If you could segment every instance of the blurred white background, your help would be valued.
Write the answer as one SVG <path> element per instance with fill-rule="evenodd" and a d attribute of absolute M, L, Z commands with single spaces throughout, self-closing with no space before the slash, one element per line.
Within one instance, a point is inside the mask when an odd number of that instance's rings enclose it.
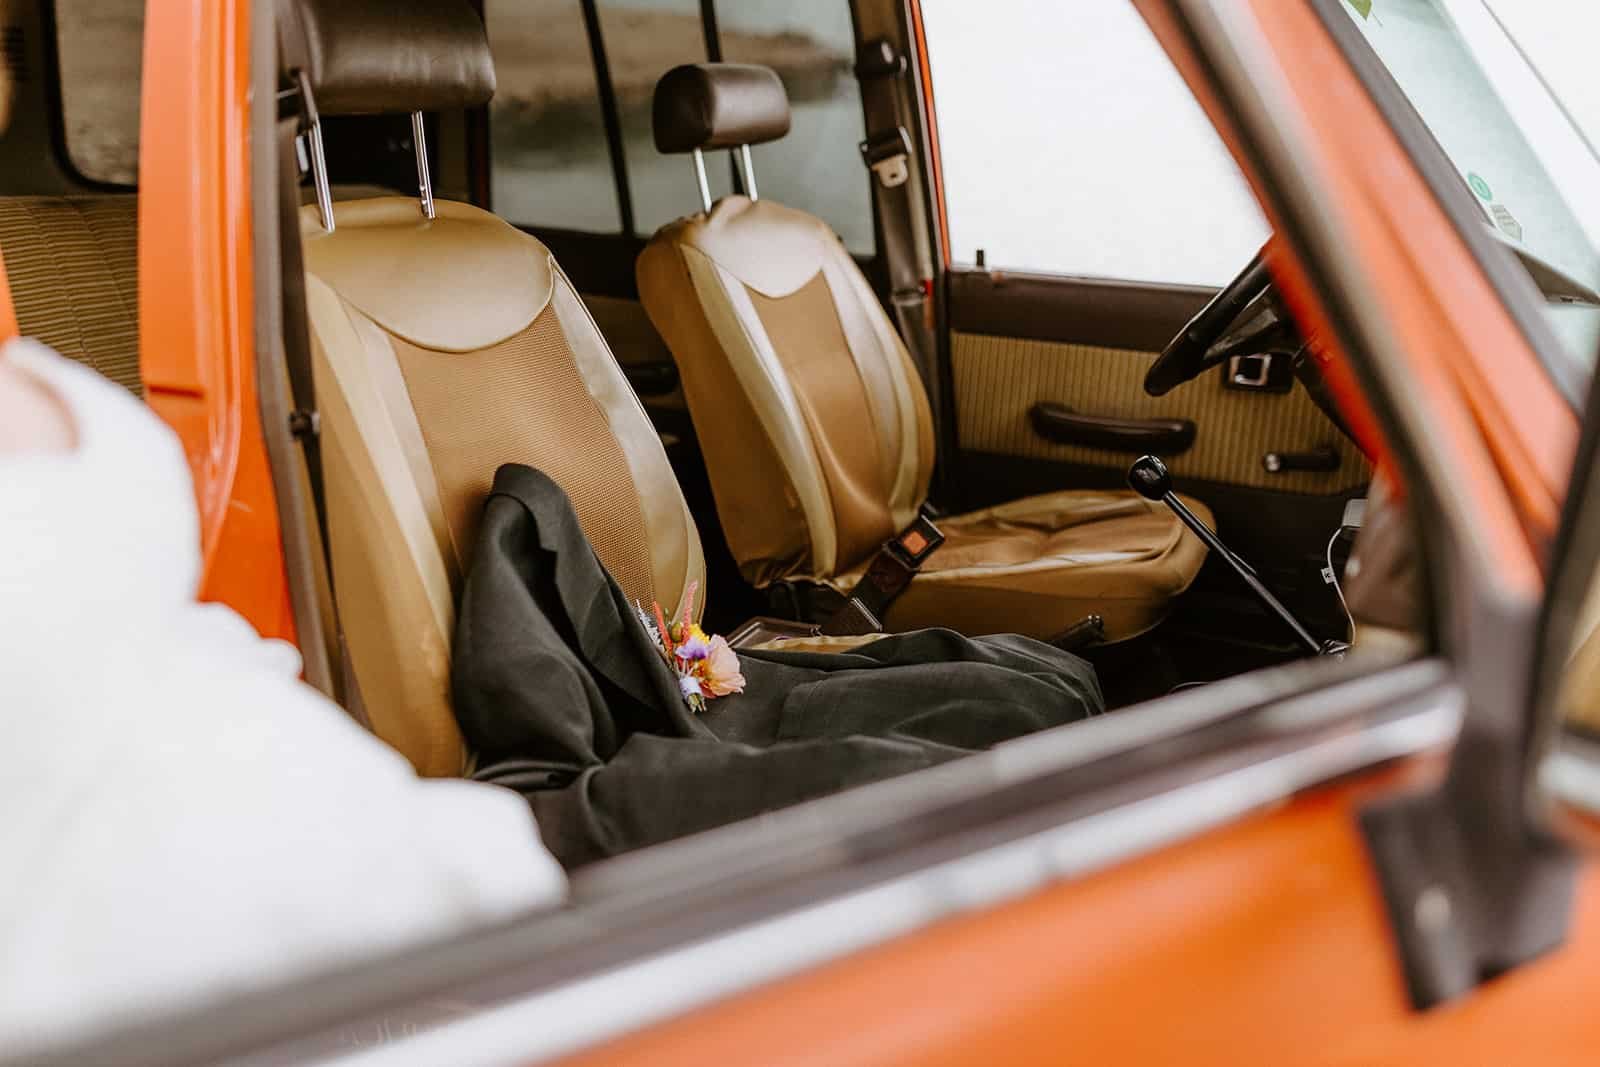
<path fill-rule="evenodd" d="M 1220 285 L 1233 276 L 1267 237 L 1267 226 L 1228 153 L 1131 3 L 1114 0 L 924 0 L 954 262 L 971 264 L 981 247 L 990 266 L 1159 282 Z M 1600 134 L 1600 0 L 1489 0 L 1489 5 L 1596 144 Z M 1373 0 L 1373 14 L 1381 20 L 1387 0 Z"/>

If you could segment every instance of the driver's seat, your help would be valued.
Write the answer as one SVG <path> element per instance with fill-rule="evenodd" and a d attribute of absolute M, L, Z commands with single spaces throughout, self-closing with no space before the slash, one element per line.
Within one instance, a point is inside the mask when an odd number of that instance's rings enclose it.
<path fill-rule="evenodd" d="M 677 220 L 655 234 L 636 265 L 643 307 L 672 351 L 709 473 L 722 526 L 744 576 L 759 588 L 779 581 L 814 582 L 847 594 L 885 541 L 911 524 L 926 499 L 934 456 L 932 421 L 923 386 L 893 326 L 850 255 L 822 220 L 771 201 L 728 195 L 703 212 Z M 888 610 L 885 625 L 894 632 L 941 625 L 969 634 L 1013 632 L 1049 639 L 1093 614 L 1103 617 L 1107 640 L 1126 639 L 1157 624 L 1199 571 L 1207 549 L 1165 509 L 1126 491 L 1072 491 L 1029 497 L 977 512 L 937 519 L 947 539 Z M 657 149 L 671 154 L 773 141 L 789 129 L 789 108 L 781 81 L 766 67 L 700 63 L 668 71 L 655 89 L 654 130 Z M 1209 523 L 1207 508 L 1187 501 Z"/>

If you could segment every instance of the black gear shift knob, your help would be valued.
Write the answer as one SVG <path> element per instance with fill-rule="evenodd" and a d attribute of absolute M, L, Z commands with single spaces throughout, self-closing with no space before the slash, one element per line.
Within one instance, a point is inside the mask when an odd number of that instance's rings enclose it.
<path fill-rule="evenodd" d="M 1164 497 L 1172 491 L 1172 480 L 1169 471 L 1160 459 L 1152 455 L 1144 455 L 1133 462 L 1128 471 L 1127 480 L 1131 488 L 1141 496 L 1152 501 L 1162 501 Z"/>

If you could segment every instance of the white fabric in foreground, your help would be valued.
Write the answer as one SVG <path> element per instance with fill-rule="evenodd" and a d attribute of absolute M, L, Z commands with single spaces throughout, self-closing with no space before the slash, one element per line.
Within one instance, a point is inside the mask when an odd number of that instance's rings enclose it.
<path fill-rule="evenodd" d="M 76 422 L 76 451 L 0 455 L 0 1054 L 335 965 L 563 901 L 565 875 L 540 842 L 528 806 L 513 792 L 462 781 L 422 781 L 405 761 L 298 679 L 299 654 L 283 642 L 264 641 L 231 609 L 195 602 L 200 562 L 196 513 L 187 466 L 175 435 L 130 394 L 33 342 L 19 341 L 0 354 L 56 391 Z"/>

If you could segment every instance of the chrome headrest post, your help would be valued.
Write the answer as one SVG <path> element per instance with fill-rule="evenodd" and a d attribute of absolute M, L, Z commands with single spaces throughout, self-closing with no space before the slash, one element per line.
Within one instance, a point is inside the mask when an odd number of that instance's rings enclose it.
<path fill-rule="evenodd" d="M 411 114 L 414 147 L 416 156 L 421 212 L 428 219 L 436 219 L 436 211 L 427 157 L 426 136 L 423 111 L 416 111 Z"/>
<path fill-rule="evenodd" d="M 752 201 L 759 200 L 751 151 L 748 144 L 739 145 L 739 160 L 743 183 L 748 197 Z"/>
<path fill-rule="evenodd" d="M 709 188 L 709 184 L 702 149 L 694 148 L 691 154 L 699 193 L 704 211 L 708 214 L 712 208 L 712 201 Z"/>
<path fill-rule="evenodd" d="M 333 232 L 336 226 L 323 142 L 320 120 L 311 124 L 307 136 L 310 158 L 309 162 L 321 224 L 326 232 Z"/>

